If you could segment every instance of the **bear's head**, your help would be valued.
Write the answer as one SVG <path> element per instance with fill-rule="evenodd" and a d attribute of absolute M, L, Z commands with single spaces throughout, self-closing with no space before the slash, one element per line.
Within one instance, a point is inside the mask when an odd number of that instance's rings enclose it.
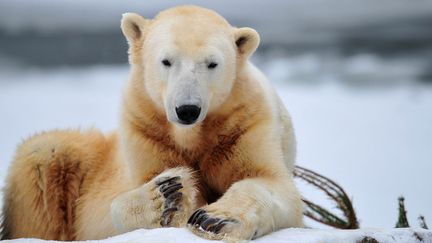
<path fill-rule="evenodd" d="M 137 14 L 131 13 L 124 14 L 121 23 L 122 31 L 129 44 L 129 61 L 133 69 L 140 74 L 146 94 L 150 97 L 156 107 L 163 110 L 170 122 L 180 125 L 192 125 L 203 121 L 208 113 L 215 112 L 229 97 L 234 83 L 237 79 L 249 57 L 255 50 L 259 43 L 259 34 L 251 28 L 239 28 L 233 27 L 221 16 L 210 10 L 193 6 L 182 6 L 163 11 L 153 19 L 146 19 Z"/>

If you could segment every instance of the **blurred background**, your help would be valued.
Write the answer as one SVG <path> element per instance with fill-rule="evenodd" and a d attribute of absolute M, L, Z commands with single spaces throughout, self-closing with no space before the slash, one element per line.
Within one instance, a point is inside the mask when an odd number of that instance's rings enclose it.
<path fill-rule="evenodd" d="M 123 12 L 137 12 L 149 19 L 162 9 L 183 4 L 195 4 L 214 9 L 236 26 L 255 28 L 261 35 L 262 42 L 252 61 L 270 78 L 292 115 L 298 142 L 298 164 L 326 175 L 342 185 L 352 198 L 362 227 L 394 227 L 397 220 L 397 197 L 404 194 L 408 217 L 412 226 L 418 226 L 417 218 L 421 213 L 432 225 L 432 181 L 429 176 L 432 169 L 432 1 L 420 0 L 411 1 L 401 0 L 325 0 L 261 1 L 255 0 L 187 1 L 117 1 L 111 0 L 97 1 L 1 0 L 0 8 L 0 187 L 4 184 L 4 178 L 17 144 L 32 134 L 44 130 L 95 127 L 107 132 L 117 128 L 122 88 L 128 76 L 127 45 L 118 26 Z M 333 208 L 324 195 L 320 195 L 306 185 L 298 184 L 302 193 L 317 203 Z"/>

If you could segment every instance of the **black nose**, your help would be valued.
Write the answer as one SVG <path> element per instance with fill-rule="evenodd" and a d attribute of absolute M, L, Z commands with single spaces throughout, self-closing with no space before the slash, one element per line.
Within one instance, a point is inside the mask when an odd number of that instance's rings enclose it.
<path fill-rule="evenodd" d="M 182 124 L 191 124 L 195 122 L 198 118 L 200 114 L 201 108 L 195 105 L 183 105 L 179 107 L 176 107 L 176 112 L 179 119 Z"/>

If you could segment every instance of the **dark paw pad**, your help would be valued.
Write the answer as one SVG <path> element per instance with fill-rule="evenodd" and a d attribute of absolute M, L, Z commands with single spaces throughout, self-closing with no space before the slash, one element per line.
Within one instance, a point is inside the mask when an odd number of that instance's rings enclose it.
<path fill-rule="evenodd" d="M 190 225 L 200 230 L 201 230 L 218 234 L 222 228 L 226 225 L 230 223 L 235 223 L 238 221 L 231 219 L 223 219 L 215 217 L 211 217 L 206 211 L 202 209 L 198 209 L 198 210 L 194 212 L 191 216 L 188 221 L 188 225 Z"/>
<path fill-rule="evenodd" d="M 163 196 L 165 200 L 164 205 L 164 210 L 162 213 L 160 224 L 162 226 L 168 226 L 171 222 L 174 213 L 178 211 L 183 194 L 179 190 L 184 187 L 182 185 L 179 181 L 181 176 L 176 176 L 174 177 L 163 177 L 158 179 L 155 183 L 159 188 L 159 190 Z"/>

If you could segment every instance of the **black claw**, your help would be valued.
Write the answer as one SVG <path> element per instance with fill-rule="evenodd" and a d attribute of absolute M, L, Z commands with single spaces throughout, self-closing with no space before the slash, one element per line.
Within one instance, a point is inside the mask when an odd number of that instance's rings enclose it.
<path fill-rule="evenodd" d="M 164 227 L 168 226 L 171 221 L 171 217 L 167 217 L 163 218 L 160 222 L 160 224 L 163 228 Z"/>
<path fill-rule="evenodd" d="M 233 219 L 222 219 L 215 217 L 211 217 L 206 211 L 202 209 L 198 209 L 198 210 L 194 212 L 191 216 L 188 221 L 188 225 L 191 225 L 199 229 L 217 234 L 229 223 L 238 223 L 238 221 Z"/>
<path fill-rule="evenodd" d="M 202 209 L 199 209 L 195 211 L 191 216 L 188 221 L 188 224 L 194 225 L 196 221 L 196 218 L 202 214 L 207 212 L 206 211 Z"/>
<path fill-rule="evenodd" d="M 169 226 L 167 225 L 170 223 L 170 219 L 168 218 L 164 218 L 160 221 L 160 225 L 163 227 Z"/>
<path fill-rule="evenodd" d="M 172 217 L 172 213 L 178 211 L 178 208 L 176 207 L 172 207 L 164 210 L 162 214 L 162 219 L 160 223 L 161 226 L 167 226 L 171 221 Z"/>
<path fill-rule="evenodd" d="M 216 223 L 207 228 L 207 231 L 212 232 L 216 234 L 218 234 L 224 226 L 228 224 L 229 223 L 238 223 L 238 221 L 233 219 L 221 219 Z"/>
<path fill-rule="evenodd" d="M 180 183 L 164 183 L 166 184 L 162 184 L 159 188 L 159 191 L 162 193 L 166 192 L 166 191 L 172 187 L 177 186 L 182 184 Z"/>
<path fill-rule="evenodd" d="M 181 199 L 183 195 L 182 193 L 177 191 L 177 192 L 174 193 L 170 195 L 166 198 L 166 201 L 171 202 L 178 202 L 179 200 L 180 199 Z"/>
<path fill-rule="evenodd" d="M 159 186 L 163 184 L 168 182 L 169 183 L 173 181 L 176 181 L 180 179 L 182 177 L 178 176 L 174 176 L 176 177 L 163 177 L 156 180 L 155 183 L 158 187 Z"/>
<path fill-rule="evenodd" d="M 171 186 L 168 188 L 163 192 L 162 192 L 164 197 L 166 198 L 172 194 L 172 193 L 177 191 L 182 188 L 184 187 L 180 184 L 176 184 L 172 186 Z"/>
<path fill-rule="evenodd" d="M 209 218 L 209 215 L 206 213 L 204 213 L 202 214 L 196 218 L 195 226 L 196 225 L 201 225 L 203 221 L 204 221 Z"/>
<path fill-rule="evenodd" d="M 176 207 L 170 207 L 172 208 L 168 208 L 163 211 L 162 216 L 162 217 L 166 217 L 168 215 L 173 212 L 178 211 L 178 208 Z"/>
<path fill-rule="evenodd" d="M 201 223 L 201 227 L 205 230 L 207 231 L 208 229 L 209 228 L 219 221 L 221 220 L 218 218 L 209 218 L 207 219 Z"/>
<path fill-rule="evenodd" d="M 178 204 L 173 201 L 169 202 L 167 201 L 165 201 L 164 205 L 164 209 L 171 208 L 177 206 L 177 205 Z"/>
<path fill-rule="evenodd" d="M 182 196 L 182 193 L 180 192 L 175 192 L 167 197 L 164 204 L 164 208 L 168 208 L 173 207 L 179 204 L 181 200 Z"/>
<path fill-rule="evenodd" d="M 220 220 L 220 221 L 208 228 L 207 231 L 212 232 L 216 234 L 218 234 L 223 227 L 230 221 L 226 220 Z"/>
<path fill-rule="evenodd" d="M 192 224 L 193 221 L 195 217 L 200 211 L 201 209 L 197 210 L 189 217 L 187 224 Z"/>

